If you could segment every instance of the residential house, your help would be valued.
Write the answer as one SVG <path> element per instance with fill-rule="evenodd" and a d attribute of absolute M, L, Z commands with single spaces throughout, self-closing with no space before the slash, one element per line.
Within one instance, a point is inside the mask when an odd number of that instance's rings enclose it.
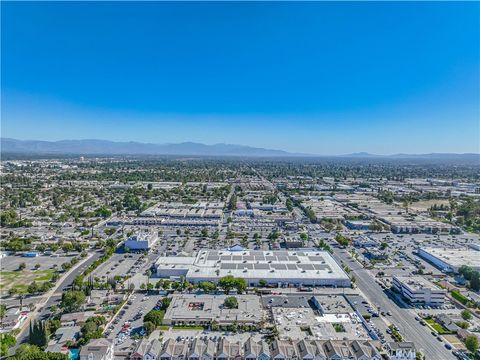
<path fill-rule="evenodd" d="M 93 311 L 86 311 L 84 312 L 80 312 L 64 314 L 61 316 L 60 321 L 62 326 L 82 326 L 87 320 L 89 318 L 95 315 Z"/>
<path fill-rule="evenodd" d="M 316 350 L 315 346 L 311 343 L 304 339 L 296 343 L 297 350 L 299 357 L 299 359 L 304 360 L 314 360 L 316 352 Z"/>
<path fill-rule="evenodd" d="M 447 314 L 437 314 L 435 318 L 438 323 L 451 332 L 455 332 L 456 333 L 460 328 L 451 317 Z"/>
<path fill-rule="evenodd" d="M 323 341 L 315 340 L 313 343 L 315 347 L 315 355 L 314 360 L 326 360 L 327 358 L 327 354 L 326 354 L 324 349 L 323 348 Z"/>
<path fill-rule="evenodd" d="M 355 340 L 350 343 L 350 348 L 352 354 L 356 360 L 380 360 L 381 357 L 378 351 L 368 342 Z"/>
<path fill-rule="evenodd" d="M 82 347 L 80 351 L 80 355 L 79 360 L 114 360 L 114 347 L 113 342 L 107 339 L 103 338 L 93 339 L 87 344 Z"/>
<path fill-rule="evenodd" d="M 130 357 L 131 360 L 143 360 L 145 355 L 147 352 L 150 346 L 150 341 L 148 338 L 144 338 L 138 343 L 137 347 Z"/>
<path fill-rule="evenodd" d="M 351 353 L 349 345 L 347 341 L 333 341 L 329 340 L 323 344 L 323 348 L 326 354 L 328 359 L 333 360 L 340 360 L 354 358 L 352 353 Z"/>
<path fill-rule="evenodd" d="M 143 358 L 145 360 L 159 360 L 162 353 L 162 344 L 158 339 L 154 339 L 151 343 Z"/>
<path fill-rule="evenodd" d="M 188 356 L 188 360 L 201 360 L 204 353 L 206 351 L 207 345 L 203 340 L 199 338 L 195 338 L 195 339 L 190 349 L 189 355 Z"/>
<path fill-rule="evenodd" d="M 270 360 L 270 350 L 268 344 L 263 340 L 258 342 L 252 339 L 254 338 L 249 338 L 244 345 L 244 360 Z"/>
<path fill-rule="evenodd" d="M 164 343 L 161 351 L 160 352 L 160 360 L 183 360 L 187 357 L 188 351 L 188 344 L 184 342 L 177 342 L 173 339 L 169 339 Z M 158 360 L 158 357 L 154 358 Z M 153 360 L 152 358 L 148 360 Z"/>
<path fill-rule="evenodd" d="M 295 347 L 291 341 L 283 340 L 279 340 L 277 339 L 273 341 L 271 355 L 272 359 L 279 360 L 291 360 L 298 359 L 298 356 Z"/>

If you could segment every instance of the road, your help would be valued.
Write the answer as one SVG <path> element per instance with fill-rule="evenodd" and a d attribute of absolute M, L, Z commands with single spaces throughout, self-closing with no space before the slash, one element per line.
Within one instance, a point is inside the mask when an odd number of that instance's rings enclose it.
<path fill-rule="evenodd" d="M 59 301 L 60 301 L 62 295 L 63 289 L 67 288 L 72 285 L 74 279 L 93 263 L 95 261 L 103 255 L 103 251 L 96 251 L 91 257 L 68 273 L 55 287 L 53 292 L 44 304 L 40 303 L 40 308 L 35 310 L 26 322 L 28 322 L 37 319 L 46 319 L 50 313 L 50 307 Z M 10 353 L 14 354 L 18 345 L 28 340 L 28 326 L 24 326 L 17 337 L 17 344 L 14 348 L 10 349 Z"/>
<path fill-rule="evenodd" d="M 356 261 L 352 261 L 352 258 L 347 251 L 342 251 L 338 248 L 334 248 L 333 256 L 338 263 L 343 262 L 349 266 L 355 275 L 358 288 L 369 300 L 383 311 L 389 311 L 393 314 L 389 319 L 398 327 L 401 334 L 408 341 L 413 341 L 419 350 L 423 352 L 427 359 L 455 359 L 452 353 L 445 348 L 443 342 L 439 342 L 430 332 L 429 329 L 423 326 L 415 320 L 414 312 L 410 309 L 406 308 L 401 308 L 385 294 L 383 289 L 377 284 L 375 278 Z"/>
<path fill-rule="evenodd" d="M 375 278 L 356 261 L 348 254 L 348 251 L 343 251 L 336 247 L 336 243 L 333 238 L 336 234 L 330 233 L 326 236 L 320 236 L 327 239 L 333 250 L 333 256 L 340 265 L 341 262 L 348 264 L 356 278 L 356 284 L 358 288 L 369 300 L 383 311 L 387 312 L 390 311 L 392 315 L 387 321 L 391 320 L 398 328 L 403 337 L 408 341 L 413 341 L 419 351 L 423 352 L 427 359 L 431 360 L 448 359 L 455 359 L 454 355 L 444 347 L 444 342 L 439 342 L 430 332 L 428 328 L 424 327 L 416 321 L 414 312 L 407 308 L 401 308 L 385 294 L 383 289 L 377 284 Z M 308 226 L 310 232 L 316 235 L 325 235 L 324 229 L 318 224 Z M 294 207 L 295 213 L 299 219 L 306 219 L 297 207 Z M 265 180 L 265 178 L 257 171 L 255 172 Z"/>

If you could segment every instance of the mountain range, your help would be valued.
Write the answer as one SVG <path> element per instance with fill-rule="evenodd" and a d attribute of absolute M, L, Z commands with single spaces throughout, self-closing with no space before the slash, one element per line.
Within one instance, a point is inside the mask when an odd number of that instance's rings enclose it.
<path fill-rule="evenodd" d="M 134 142 L 117 142 L 105 140 L 69 140 L 51 141 L 29 140 L 20 140 L 9 138 L 0 138 L 0 149 L 2 153 L 41 154 L 68 154 L 91 155 L 185 155 L 208 156 L 233 156 L 256 157 L 320 157 L 321 155 L 298 153 L 293 153 L 281 150 L 268 149 L 241 145 L 223 144 L 208 145 L 194 142 L 187 142 L 172 144 L 158 144 Z M 451 153 L 407 154 L 379 155 L 362 152 L 340 155 L 335 157 L 346 158 L 371 159 L 408 159 L 443 160 L 459 160 L 480 163 L 480 154 L 470 153 L 459 154 Z"/>
<path fill-rule="evenodd" d="M 117 142 L 105 140 L 70 140 L 50 141 L 28 140 L 20 140 L 8 138 L 1 138 L 1 152 L 22 153 L 39 153 L 50 154 L 54 153 L 63 154 L 108 155 L 187 155 L 210 156 L 262 156 L 266 157 L 281 156 L 297 156 L 303 154 L 295 154 L 280 150 L 274 150 L 240 145 L 222 144 L 207 145 L 199 143 L 190 142 L 186 142 L 174 144 L 158 144 L 134 142 Z"/>

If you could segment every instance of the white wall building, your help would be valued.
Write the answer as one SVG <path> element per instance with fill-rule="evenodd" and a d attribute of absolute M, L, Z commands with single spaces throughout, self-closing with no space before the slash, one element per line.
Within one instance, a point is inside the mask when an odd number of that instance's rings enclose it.
<path fill-rule="evenodd" d="M 125 241 L 124 246 L 131 250 L 149 250 L 158 240 L 158 232 L 142 232 L 131 236 Z"/>
<path fill-rule="evenodd" d="M 480 257 L 478 251 L 471 249 L 462 248 L 458 249 L 434 248 L 420 248 L 418 251 L 418 255 L 427 260 L 442 270 L 448 272 L 458 272 L 458 269 L 463 265 L 471 267 L 477 270 L 480 270 Z"/>
<path fill-rule="evenodd" d="M 400 293 L 412 304 L 421 304 L 437 306 L 444 304 L 445 294 L 445 290 L 437 287 L 433 284 L 422 277 L 418 276 L 409 277 L 393 276 L 393 280 L 392 285 L 395 290 Z"/>
<path fill-rule="evenodd" d="M 249 286 L 257 286 L 261 279 L 272 285 L 279 286 L 293 285 L 298 286 L 322 286 L 349 287 L 351 283 L 349 277 L 331 256 L 328 252 L 316 250 L 312 251 L 303 249 L 286 251 L 282 250 L 276 251 L 254 251 L 241 249 L 236 251 L 232 249 L 219 251 L 207 250 L 202 250 L 194 257 L 161 257 L 156 261 L 157 277 L 177 279 L 183 277 L 188 281 L 194 283 L 205 281 L 217 282 L 220 278 L 230 275 L 235 277 L 244 278 Z"/>

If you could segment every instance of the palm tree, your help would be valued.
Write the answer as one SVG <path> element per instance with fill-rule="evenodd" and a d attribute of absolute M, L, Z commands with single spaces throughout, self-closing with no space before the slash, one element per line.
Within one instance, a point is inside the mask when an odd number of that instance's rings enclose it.
<path fill-rule="evenodd" d="M 148 287 L 148 284 L 151 282 L 149 281 L 152 274 L 152 272 L 149 268 L 148 270 L 146 270 L 145 274 L 147 277 L 147 283 L 146 283 Z"/>

